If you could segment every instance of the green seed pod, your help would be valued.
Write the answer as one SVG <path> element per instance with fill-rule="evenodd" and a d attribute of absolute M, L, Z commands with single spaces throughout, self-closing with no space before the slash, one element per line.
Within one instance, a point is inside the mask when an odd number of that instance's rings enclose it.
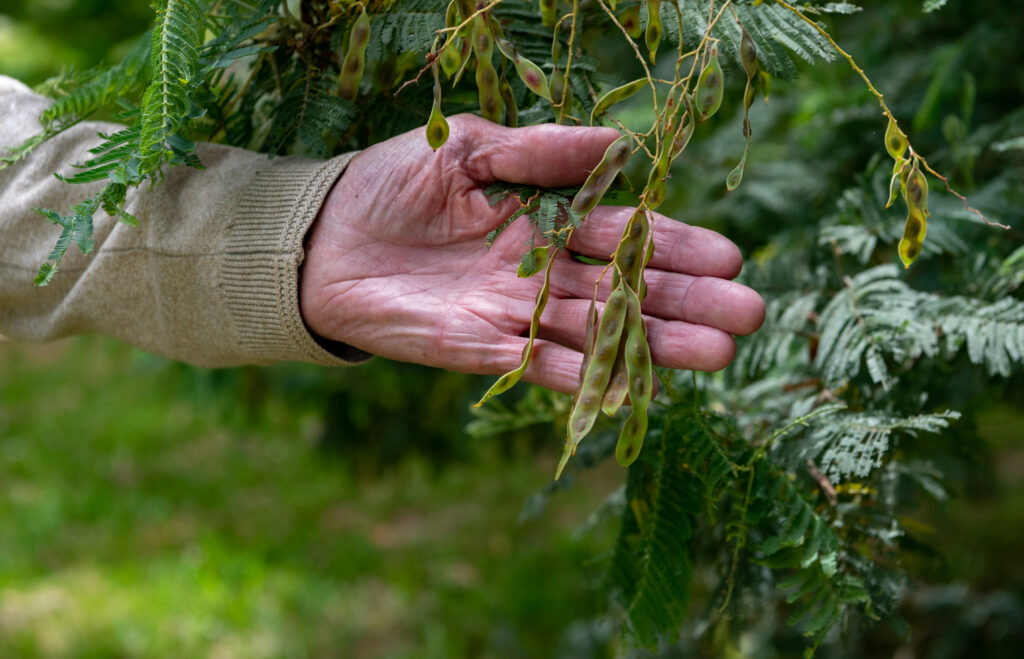
<path fill-rule="evenodd" d="M 556 0 L 539 0 L 542 21 L 542 25 L 546 27 L 551 27 L 555 25 L 557 18 L 557 5 Z"/>
<path fill-rule="evenodd" d="M 546 78 L 540 68 L 531 61 L 521 56 L 514 64 L 518 75 L 528 89 L 538 96 L 551 102 L 552 98 Z"/>
<path fill-rule="evenodd" d="M 660 8 L 661 0 L 647 0 L 646 3 L 648 11 L 648 20 L 645 35 L 645 42 L 648 48 L 651 63 L 655 65 L 657 49 L 660 43 L 663 31 L 663 26 L 660 14 Z"/>
<path fill-rule="evenodd" d="M 353 24 L 350 34 L 349 45 L 341 70 L 338 87 L 338 96 L 354 102 L 358 94 L 365 64 L 365 53 L 370 35 L 370 19 L 364 9 Z"/>
<path fill-rule="evenodd" d="M 509 127 L 518 127 L 518 108 L 510 86 L 505 78 L 501 78 L 499 85 L 499 92 L 505 108 L 505 125 Z"/>
<path fill-rule="evenodd" d="M 920 209 L 925 217 L 931 216 L 927 206 L 928 198 L 928 184 L 926 178 L 919 168 L 919 160 L 915 157 L 910 171 L 907 175 L 905 189 L 905 198 L 909 207 Z"/>
<path fill-rule="evenodd" d="M 575 451 L 579 443 L 591 430 L 600 410 L 604 392 L 607 387 L 616 356 L 625 319 L 627 303 L 627 290 L 621 283 L 612 292 L 606 301 L 596 334 L 592 354 L 574 405 L 569 417 L 567 440 L 556 473 L 557 480 L 568 460 Z"/>
<path fill-rule="evenodd" d="M 705 121 L 717 112 L 721 105 L 724 91 L 724 75 L 718 59 L 717 45 L 712 45 L 709 49 L 709 60 L 699 77 L 694 94 L 694 100 L 696 107 L 698 121 Z"/>
<path fill-rule="evenodd" d="M 639 9 L 639 4 L 625 10 L 619 18 L 620 23 L 630 37 L 635 39 L 640 37 L 642 32 Z"/>
<path fill-rule="evenodd" d="M 901 259 L 906 269 L 917 258 L 920 253 L 927 232 L 927 218 L 929 214 L 927 206 L 928 186 L 927 179 L 920 170 L 918 158 L 914 158 L 910 171 L 906 176 L 905 187 L 903 191 L 908 210 L 908 214 L 902 238 L 898 246 L 898 251 Z"/>
<path fill-rule="evenodd" d="M 495 382 L 473 407 L 480 407 L 491 397 L 506 391 L 516 384 L 526 370 L 531 360 L 533 345 L 539 330 L 540 320 L 549 298 L 551 269 L 554 263 L 558 248 L 556 246 L 555 253 L 551 254 L 546 267 L 543 285 L 537 295 L 529 332 L 529 339 L 523 351 L 521 364 L 518 368 L 503 375 Z"/>
<path fill-rule="evenodd" d="M 582 382 L 589 364 L 589 360 L 592 353 L 598 325 L 598 314 L 596 308 L 596 300 L 592 298 L 588 313 L 584 344 L 583 345 L 583 359 L 580 372 L 580 379 Z"/>
<path fill-rule="evenodd" d="M 445 118 L 441 112 L 439 101 L 434 101 L 431 114 L 426 126 L 426 132 L 428 143 L 434 151 L 441 147 L 447 141 L 449 134 L 449 127 Z"/>
<path fill-rule="evenodd" d="M 644 267 L 645 249 L 648 240 L 649 230 L 649 224 L 645 210 L 641 208 L 632 215 L 625 228 L 614 258 L 615 272 L 625 280 L 625 285 L 636 291 Z"/>
<path fill-rule="evenodd" d="M 462 65 L 463 61 L 461 50 L 461 46 L 458 42 L 458 37 L 447 44 L 442 50 L 439 57 L 441 67 L 444 71 L 446 76 L 450 78 L 456 74 Z"/>
<path fill-rule="evenodd" d="M 631 155 L 632 137 L 625 135 L 614 141 L 607 149 L 601 161 L 588 177 L 574 198 L 570 208 L 581 217 L 590 213 L 597 205 Z"/>
<path fill-rule="evenodd" d="M 627 290 L 627 298 L 625 354 L 629 385 L 629 395 L 632 411 L 622 428 L 616 448 L 616 458 L 620 465 L 625 467 L 632 463 L 639 454 L 648 426 L 648 407 L 653 395 L 653 374 L 652 361 L 639 299 L 633 292 Z"/>
<path fill-rule="evenodd" d="M 490 62 L 492 58 L 494 39 L 486 15 L 479 15 L 474 19 L 472 36 L 474 53 L 478 60 Z"/>
<path fill-rule="evenodd" d="M 730 172 L 727 178 L 727 190 L 732 191 L 736 189 L 740 185 L 744 171 L 749 147 L 744 150 L 740 163 Z"/>
<path fill-rule="evenodd" d="M 592 126 L 607 111 L 610 106 L 627 99 L 639 92 L 647 83 L 647 78 L 641 78 L 611 90 L 603 95 L 596 103 L 591 113 L 590 122 Z"/>
<path fill-rule="evenodd" d="M 461 23 L 459 10 L 457 0 L 451 0 L 448 5 L 446 11 L 446 19 L 445 24 L 446 28 L 453 28 L 457 26 Z"/>
<path fill-rule="evenodd" d="M 484 15 L 479 15 L 474 19 L 473 42 L 473 47 L 477 62 L 476 79 L 481 116 L 495 123 L 500 123 L 503 105 L 500 94 L 497 72 L 492 65 L 493 39 L 487 19 Z"/>
<path fill-rule="evenodd" d="M 558 107 L 562 102 L 564 97 L 566 103 L 571 105 L 572 99 L 571 94 L 566 94 L 565 77 L 556 67 L 551 74 L 549 82 L 549 93 L 551 98 L 551 102 L 554 107 Z"/>
<path fill-rule="evenodd" d="M 608 416 L 614 416 L 625 402 L 628 395 L 629 378 L 625 358 L 625 342 L 620 340 L 619 348 L 608 385 L 603 396 L 601 407 L 602 412 Z"/>
<path fill-rule="evenodd" d="M 898 254 L 906 269 L 919 256 L 925 237 L 927 229 L 927 222 L 924 214 L 920 209 L 912 208 L 908 213 L 903 235 L 898 246 Z"/>
<path fill-rule="evenodd" d="M 497 36 L 498 32 L 494 28 L 498 25 L 496 21 L 491 23 L 492 33 L 496 35 L 493 41 L 498 48 L 500 53 L 507 59 L 515 63 L 520 57 L 520 56 L 514 44 L 501 36 Z"/>
<path fill-rule="evenodd" d="M 885 206 L 886 209 L 890 208 L 904 187 L 906 183 L 907 167 L 908 161 L 903 161 L 900 167 L 894 171 L 890 181 L 889 192 L 889 197 Z"/>
<path fill-rule="evenodd" d="M 903 155 L 908 147 L 908 143 L 906 138 L 899 129 L 894 119 L 890 117 L 885 136 L 885 143 L 888 153 L 898 162 L 903 159 Z"/>
<path fill-rule="evenodd" d="M 556 24 L 552 36 L 551 59 L 552 63 L 557 67 L 562 54 L 562 44 L 559 37 L 560 24 Z"/>
<path fill-rule="evenodd" d="M 691 113 L 687 112 L 683 122 L 673 137 L 671 153 L 671 158 L 675 159 L 681 154 L 688 144 L 695 130 L 695 122 Z"/>
<path fill-rule="evenodd" d="M 747 75 L 748 80 L 752 80 L 756 76 L 758 69 L 758 59 L 757 50 L 753 40 L 747 31 L 741 25 L 740 57 L 742 65 Z"/>

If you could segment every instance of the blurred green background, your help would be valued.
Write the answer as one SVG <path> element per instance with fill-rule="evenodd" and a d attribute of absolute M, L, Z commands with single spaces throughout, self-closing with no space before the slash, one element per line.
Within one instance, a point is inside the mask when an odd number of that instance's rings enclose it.
<path fill-rule="evenodd" d="M 609 626 L 591 621 L 604 610 L 598 562 L 614 528 L 579 534 L 579 528 L 623 476 L 614 464 L 585 473 L 537 519 L 517 523 L 525 502 L 549 483 L 561 441 L 552 427 L 533 427 L 482 441 L 466 433 L 470 406 L 488 380 L 377 360 L 361 368 L 331 370 L 297 364 L 210 372 L 166 361 L 101 337 L 81 337 L 43 346 L 0 341 L 0 657 L 599 657 L 613 654 Z M 921 513 L 928 523 L 911 530 L 923 550 L 906 564 L 914 582 L 905 599 L 908 638 L 882 628 L 826 650 L 823 656 L 1017 657 L 1024 628 L 1024 400 L 1021 374 L 991 390 L 980 377 L 952 396 L 979 410 L 971 427 L 959 427 L 946 441 L 964 441 L 952 502 Z M 943 118 L 960 110 L 965 71 L 978 90 L 977 124 L 1019 109 L 1024 96 L 1023 11 L 1009 3 L 954 3 L 937 14 L 921 15 L 919 2 L 906 1 L 837 21 L 836 36 L 853 51 L 929 147 L 948 154 Z M 774 160 L 781 190 L 799 195 L 787 158 L 830 178 L 787 202 L 825 214 L 878 148 L 864 141 L 865 127 L 878 116 L 849 70 L 836 64 L 815 69 L 795 84 L 778 83 L 768 116 L 789 113 L 790 132 L 771 136 L 754 162 Z M 0 5 L 0 72 L 36 85 L 68 65 L 83 69 L 117 57 L 150 20 L 149 3 L 100 0 L 4 0 Z M 783 221 L 799 222 L 799 215 L 751 213 L 759 187 L 755 183 L 728 200 L 701 197 L 701 186 L 689 186 L 683 216 L 702 215 L 752 253 Z M 751 656 L 795 656 L 794 643 L 774 643 L 775 628 L 752 646 Z"/>

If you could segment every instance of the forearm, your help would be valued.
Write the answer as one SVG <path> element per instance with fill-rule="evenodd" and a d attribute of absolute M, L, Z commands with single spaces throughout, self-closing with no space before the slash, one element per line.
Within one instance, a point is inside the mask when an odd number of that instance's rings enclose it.
<path fill-rule="evenodd" d="M 102 184 L 67 185 L 52 177 L 54 171 L 69 173 L 67 163 L 85 159 L 88 149 L 98 143 L 97 132 L 113 132 L 113 124 L 81 123 L 41 146 L 27 158 L 0 173 L 0 333 L 26 340 L 46 340 L 77 333 L 101 331 L 156 353 L 200 365 L 216 366 L 296 360 L 335 364 L 365 359 L 365 353 L 342 350 L 337 357 L 320 347 L 306 329 L 299 312 L 298 273 L 303 257 L 303 240 L 332 184 L 348 162 L 347 156 L 321 162 L 289 158 L 274 159 L 226 146 L 201 145 L 197 151 L 207 169 L 168 168 L 164 182 L 151 189 L 132 190 L 126 208 L 141 221 L 138 227 L 131 227 L 97 212 L 94 253 L 87 256 L 70 249 L 53 281 L 45 288 L 34 287 L 32 280 L 60 232 L 31 208 L 42 207 L 63 211 L 97 191 Z M 36 118 L 47 102 L 12 80 L 0 78 L 0 146 L 14 146 L 40 130 Z"/>

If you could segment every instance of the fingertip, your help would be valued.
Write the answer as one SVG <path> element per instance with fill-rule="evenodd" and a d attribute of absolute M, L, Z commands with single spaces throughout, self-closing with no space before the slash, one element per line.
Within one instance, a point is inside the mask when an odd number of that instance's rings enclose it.
<path fill-rule="evenodd" d="M 766 306 L 763 298 L 757 291 L 745 286 L 740 286 L 735 293 L 737 300 L 736 304 L 742 311 L 737 314 L 737 321 L 734 333 L 741 336 L 747 336 L 757 331 L 763 325 L 766 315 Z"/>

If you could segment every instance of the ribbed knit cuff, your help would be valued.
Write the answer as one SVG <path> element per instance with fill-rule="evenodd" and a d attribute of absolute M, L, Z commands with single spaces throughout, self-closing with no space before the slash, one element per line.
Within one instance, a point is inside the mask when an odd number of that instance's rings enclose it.
<path fill-rule="evenodd" d="M 279 361 L 304 361 L 327 365 L 344 365 L 364 362 L 371 357 L 368 353 L 333 341 L 329 352 L 311 334 L 302 320 L 299 305 L 299 269 L 304 257 L 303 242 L 329 191 L 355 153 L 350 153 L 325 162 L 293 158 L 277 158 L 256 172 L 231 221 L 221 280 L 222 291 L 234 325 L 233 333 L 251 363 L 271 363 Z"/>

